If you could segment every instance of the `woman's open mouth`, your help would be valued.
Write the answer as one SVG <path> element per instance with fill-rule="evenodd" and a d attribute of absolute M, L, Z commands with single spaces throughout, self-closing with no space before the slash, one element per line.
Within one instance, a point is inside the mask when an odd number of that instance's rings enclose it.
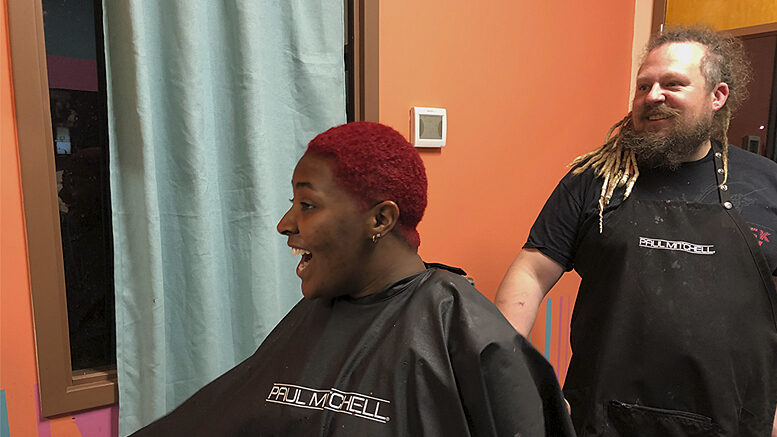
<path fill-rule="evenodd" d="M 302 256 L 296 270 L 297 274 L 300 275 L 303 270 L 308 266 L 312 256 L 311 252 L 305 249 L 294 247 L 292 247 L 292 254 L 296 256 L 297 254 Z"/>

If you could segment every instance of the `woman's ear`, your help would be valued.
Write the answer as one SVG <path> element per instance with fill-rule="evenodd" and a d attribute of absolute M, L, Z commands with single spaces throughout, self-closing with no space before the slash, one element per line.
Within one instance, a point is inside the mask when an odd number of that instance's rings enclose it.
<path fill-rule="evenodd" d="M 388 200 L 386 201 L 382 201 L 371 208 L 369 213 L 370 225 L 370 230 L 371 234 L 380 234 L 382 237 L 386 235 L 394 228 L 398 221 L 400 213 L 398 205 L 392 201 Z"/>

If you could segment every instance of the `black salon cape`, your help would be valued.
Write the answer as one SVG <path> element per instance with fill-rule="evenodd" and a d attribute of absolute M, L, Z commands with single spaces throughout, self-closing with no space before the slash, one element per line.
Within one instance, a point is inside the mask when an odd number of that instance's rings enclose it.
<path fill-rule="evenodd" d="M 496 308 L 461 276 L 433 268 L 395 283 L 383 291 L 359 299 L 301 300 L 264 341 L 255 354 L 193 395 L 173 412 L 134 434 L 138 437 L 153 436 L 557 436 L 575 435 L 551 365 L 503 318 Z"/>

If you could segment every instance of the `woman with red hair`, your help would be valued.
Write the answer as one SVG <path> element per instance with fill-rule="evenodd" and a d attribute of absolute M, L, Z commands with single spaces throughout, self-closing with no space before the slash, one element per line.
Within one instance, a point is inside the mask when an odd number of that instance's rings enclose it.
<path fill-rule="evenodd" d="M 251 357 L 195 394 L 169 415 L 140 431 L 137 435 L 302 436 L 468 436 L 573 436 L 571 423 L 551 365 L 516 332 L 494 306 L 457 273 L 426 265 L 416 252 L 421 240 L 416 229 L 426 206 L 427 180 L 419 153 L 395 130 L 377 123 L 357 122 L 333 128 L 313 138 L 291 177 L 294 196 L 291 207 L 278 224 L 278 231 L 286 237 L 293 253 L 302 256 L 296 270 L 304 297 L 286 316 Z"/>

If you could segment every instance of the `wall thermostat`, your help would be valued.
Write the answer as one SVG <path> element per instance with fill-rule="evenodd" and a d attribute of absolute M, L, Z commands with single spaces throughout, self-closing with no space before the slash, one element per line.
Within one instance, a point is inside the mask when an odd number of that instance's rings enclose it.
<path fill-rule="evenodd" d="M 446 145 L 447 127 L 447 122 L 446 109 L 441 108 L 419 107 L 412 107 L 410 116 L 411 132 L 410 136 L 415 147 L 442 147 Z"/>

